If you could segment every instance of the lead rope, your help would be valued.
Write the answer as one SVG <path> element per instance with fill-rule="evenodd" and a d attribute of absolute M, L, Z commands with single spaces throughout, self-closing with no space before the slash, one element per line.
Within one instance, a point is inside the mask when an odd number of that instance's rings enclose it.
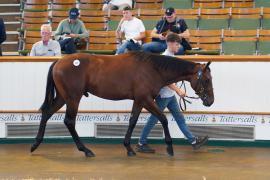
<path fill-rule="evenodd" d="M 186 111 L 186 103 L 192 104 L 193 103 L 185 98 L 194 99 L 199 99 L 199 97 L 188 96 L 182 97 L 180 95 L 179 99 L 179 103 L 181 111 Z M 183 80 L 179 88 L 182 88 L 182 85 L 184 90 L 186 93 L 186 86 L 184 82 Z"/>

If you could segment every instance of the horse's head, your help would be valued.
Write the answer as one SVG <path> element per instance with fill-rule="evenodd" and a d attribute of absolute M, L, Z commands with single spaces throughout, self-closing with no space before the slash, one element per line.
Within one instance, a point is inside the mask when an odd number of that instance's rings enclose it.
<path fill-rule="evenodd" d="M 212 84 L 212 78 L 209 66 L 212 63 L 210 62 L 206 63 L 208 64 L 200 64 L 198 69 L 196 73 L 192 76 L 190 83 L 191 83 L 191 86 L 203 102 L 203 105 L 207 106 L 211 106 L 213 104 L 214 100 L 214 96 Z"/>

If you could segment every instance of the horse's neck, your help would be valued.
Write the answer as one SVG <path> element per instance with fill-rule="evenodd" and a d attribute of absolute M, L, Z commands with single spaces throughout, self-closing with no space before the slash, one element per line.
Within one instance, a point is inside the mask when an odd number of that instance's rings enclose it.
<path fill-rule="evenodd" d="M 189 68 L 184 71 L 167 71 L 163 72 L 162 77 L 163 75 L 164 82 L 167 84 L 169 84 L 181 81 L 183 80 L 190 81 L 192 76 L 197 72 L 198 67 L 195 63 L 193 67 L 194 68 Z"/>

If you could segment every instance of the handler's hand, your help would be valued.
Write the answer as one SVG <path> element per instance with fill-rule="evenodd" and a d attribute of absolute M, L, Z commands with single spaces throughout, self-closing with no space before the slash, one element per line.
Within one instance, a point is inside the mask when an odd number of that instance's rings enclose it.
<path fill-rule="evenodd" d="M 179 90 L 178 88 L 176 92 L 179 96 L 184 97 L 186 96 L 186 92 L 179 88 Z"/>

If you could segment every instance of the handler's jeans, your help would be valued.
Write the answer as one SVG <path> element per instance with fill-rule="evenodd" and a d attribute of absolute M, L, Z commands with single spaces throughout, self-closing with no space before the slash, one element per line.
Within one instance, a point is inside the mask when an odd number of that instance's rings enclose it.
<path fill-rule="evenodd" d="M 175 96 L 174 96 L 167 98 L 161 98 L 159 95 L 156 99 L 156 102 L 160 110 L 163 111 L 167 107 L 173 116 L 178 126 L 182 132 L 191 144 L 194 140 L 195 140 L 195 138 L 189 130 L 185 122 L 184 116 L 183 116 L 181 112 Z M 147 138 L 152 128 L 154 127 L 158 120 L 154 115 L 151 115 L 148 120 L 142 131 L 139 141 L 140 144 L 147 144 Z"/>
<path fill-rule="evenodd" d="M 142 51 L 156 53 L 160 53 L 164 52 L 167 48 L 167 44 L 164 42 L 165 43 L 161 42 L 154 41 L 149 43 L 143 44 L 142 49 L 144 50 Z M 178 51 L 175 55 L 184 55 L 184 49 L 182 45 L 181 45 Z"/>

